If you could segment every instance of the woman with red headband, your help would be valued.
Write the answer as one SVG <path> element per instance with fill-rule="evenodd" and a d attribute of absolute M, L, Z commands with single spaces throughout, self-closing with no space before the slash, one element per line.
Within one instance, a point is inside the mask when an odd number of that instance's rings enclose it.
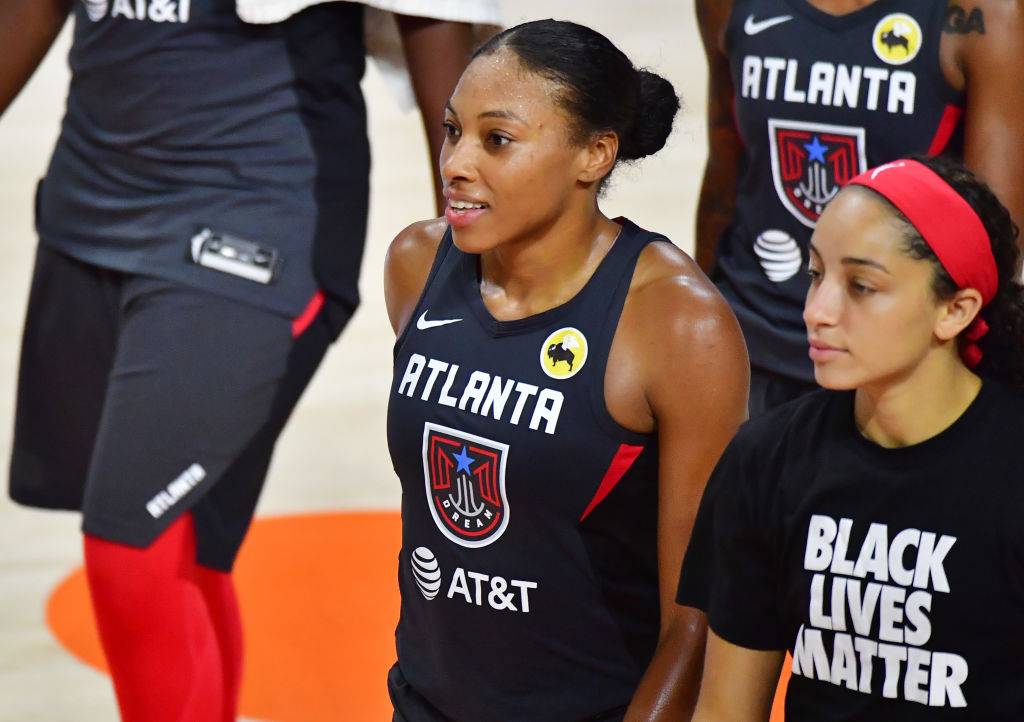
<path fill-rule="evenodd" d="M 1017 281 L 1016 230 L 1005 208 L 975 176 L 946 160 L 898 160 L 857 175 L 825 210 L 810 242 L 810 287 L 803 313 L 817 382 L 825 388 L 745 424 L 722 457 L 708 486 L 683 569 L 679 602 L 707 610 L 710 628 L 702 686 L 694 720 L 767 720 L 785 650 L 792 651 L 792 674 L 786 701 L 786 720 L 1019 720 L 1024 718 L 1024 656 L 1019 651 L 1024 622 L 1024 486 L 1019 458 L 1019 424 L 1024 415 L 1024 291 Z"/>

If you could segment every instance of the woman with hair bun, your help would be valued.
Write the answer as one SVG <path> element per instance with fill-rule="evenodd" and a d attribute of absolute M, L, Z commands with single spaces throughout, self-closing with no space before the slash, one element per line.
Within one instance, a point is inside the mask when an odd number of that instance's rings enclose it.
<path fill-rule="evenodd" d="M 680 719 L 695 703 L 705 632 L 703 615 L 672 604 L 682 556 L 704 484 L 719 455 L 744 417 L 748 379 L 746 352 L 733 314 L 693 261 L 664 238 L 625 219 L 610 220 L 599 209 L 600 190 L 617 163 L 654 154 L 666 143 L 679 102 L 669 82 L 635 66 L 606 37 L 578 24 L 545 20 L 512 27 L 478 49 L 447 105 L 441 171 L 447 207 L 444 218 L 414 224 L 397 236 L 388 253 L 385 283 L 387 306 L 397 337 L 388 426 L 390 453 L 403 486 L 403 545 L 398 566 L 403 608 L 397 631 L 398 661 L 388 677 L 396 720 L 508 720 L 555 721 L 647 719 L 658 709 Z M 673 650 L 663 665 L 648 666 L 658 645 Z"/>
<path fill-rule="evenodd" d="M 1024 415 L 1024 291 L 1017 280 L 1017 232 L 1007 211 L 985 185 L 952 160 L 907 159 L 886 163 L 854 178 L 826 208 L 811 239 L 810 288 L 803 313 L 819 391 L 748 422 L 726 450 L 709 483 L 683 569 L 679 602 L 707 610 L 710 628 L 703 684 L 694 721 L 767 720 L 784 651 L 794 654 L 786 700 L 786 720 L 978 720 L 1006 722 L 1024 717 L 1024 665 L 1019 642 L 1024 623 L 1024 488 L 1020 466 L 1019 422 Z"/>

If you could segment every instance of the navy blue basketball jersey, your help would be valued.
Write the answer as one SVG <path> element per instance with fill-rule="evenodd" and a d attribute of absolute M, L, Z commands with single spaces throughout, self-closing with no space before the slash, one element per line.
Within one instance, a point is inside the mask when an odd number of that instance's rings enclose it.
<path fill-rule="evenodd" d="M 719 244 L 715 280 L 739 318 L 748 345 L 752 366 L 799 380 L 814 381 L 801 312 L 808 285 L 805 272 L 810 237 L 823 208 L 847 180 L 867 168 L 913 153 L 937 154 L 960 145 L 957 131 L 962 113 L 962 96 L 949 86 L 940 67 L 939 49 L 946 3 L 935 0 L 880 0 L 842 17 L 826 14 L 805 0 L 736 0 L 727 29 L 726 40 L 735 94 L 735 116 L 745 151 L 734 218 Z"/>
<path fill-rule="evenodd" d="M 68 59 L 72 75 L 61 132 L 37 199 L 37 226 L 43 244 L 93 265 L 160 278 L 195 287 L 292 317 L 299 315 L 319 288 L 349 309 L 355 308 L 368 200 L 369 148 L 360 82 L 365 64 L 361 5 L 336 2 L 309 8 L 280 23 L 254 27 L 237 18 L 233 0 L 80 0 L 74 4 L 74 38 Z M 224 241 L 224 253 L 205 253 Z"/>
<path fill-rule="evenodd" d="M 558 721 L 615 718 L 624 711 L 655 649 L 659 624 L 657 569 L 657 437 L 629 431 L 614 421 L 606 408 L 603 391 L 609 350 L 640 251 L 652 240 L 666 240 L 623 220 L 621 233 L 584 288 L 565 304 L 522 320 L 496 321 L 480 298 L 478 256 L 460 252 L 447 232 L 412 320 L 396 345 L 387 434 L 394 466 L 402 484 L 403 545 L 399 565 L 402 611 L 397 633 L 398 666 L 411 687 L 446 719 Z"/>

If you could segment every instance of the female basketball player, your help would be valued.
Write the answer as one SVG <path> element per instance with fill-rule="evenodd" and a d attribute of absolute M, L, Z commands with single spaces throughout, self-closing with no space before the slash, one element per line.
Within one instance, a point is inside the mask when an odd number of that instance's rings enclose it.
<path fill-rule="evenodd" d="M 786 720 L 1018 720 L 1024 712 L 1023 663 L 1018 642 L 1024 623 L 1024 542 L 1020 522 L 1024 501 L 1019 464 L 1019 421 L 1024 413 L 1024 291 L 1017 281 L 1016 227 L 993 194 L 963 167 L 936 160 L 890 162 L 856 177 L 825 210 L 811 240 L 810 285 L 804 315 L 816 379 L 825 389 L 756 419 L 742 429 L 723 456 L 707 489 L 717 501 L 701 505 L 700 535 L 713 528 L 713 563 L 692 545 L 683 569 L 680 601 L 707 585 L 710 630 L 703 684 L 695 720 L 766 720 L 785 649 L 794 654 L 786 705 Z"/>
<path fill-rule="evenodd" d="M 752 368 L 750 412 L 752 416 L 816 388 L 812 367 L 806 355 L 801 311 L 808 281 L 801 271 L 808 259 L 808 241 L 823 207 L 847 179 L 871 166 L 914 153 L 958 156 L 995 189 L 1019 224 L 1024 216 L 1024 182 L 1018 169 L 1024 166 L 1024 87 L 1014 70 L 1024 64 L 1024 2 L 1014 0 L 697 0 L 697 11 L 709 66 L 709 152 L 698 209 L 696 259 L 711 275 L 739 318 L 750 353 Z"/>
<path fill-rule="evenodd" d="M 686 713 L 694 703 L 705 630 L 702 614 L 673 605 L 682 541 L 687 540 L 698 496 L 714 463 L 744 415 L 748 371 L 740 332 L 727 306 L 693 262 L 670 243 L 624 219 L 610 220 L 599 210 L 599 191 L 617 163 L 651 155 L 666 143 L 679 103 L 669 82 L 632 64 L 607 38 L 581 25 L 549 20 L 517 25 L 478 50 L 447 105 L 441 171 L 448 205 L 444 218 L 415 224 L 396 237 L 386 262 L 386 300 L 397 338 L 388 441 L 403 488 L 402 612 L 397 633 L 398 661 L 388 678 L 397 720 L 644 720 L 658 708 Z M 658 643 L 676 651 L 663 666 L 647 667 Z"/>
<path fill-rule="evenodd" d="M 358 304 L 357 281 L 366 223 L 370 151 L 360 81 L 365 63 L 361 5 L 325 2 L 279 23 L 257 27 L 242 23 L 231 0 L 108 2 L 104 0 L 16 0 L 0 6 L 0 45 L 8 50 L 0 71 L 0 114 L 21 88 L 72 11 L 76 21 L 69 61 L 73 74 L 62 130 L 36 202 L 39 243 L 23 341 L 10 480 L 11 497 L 30 506 L 83 510 L 85 567 L 101 639 L 124 722 L 235 720 L 242 672 L 242 630 L 230 571 L 253 514 L 276 439 L 324 354 Z M 427 108 L 435 95 L 439 113 L 469 54 L 469 26 L 409 18 L 400 21 L 407 45 L 432 61 L 418 64 L 417 88 Z"/>

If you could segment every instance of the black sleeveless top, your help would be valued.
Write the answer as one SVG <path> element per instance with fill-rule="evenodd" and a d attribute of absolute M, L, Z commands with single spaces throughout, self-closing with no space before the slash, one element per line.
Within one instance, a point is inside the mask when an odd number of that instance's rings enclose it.
<path fill-rule="evenodd" d="M 397 341 L 388 417 L 388 446 L 402 486 L 403 545 L 398 568 L 403 607 L 397 633 L 398 666 L 411 687 L 444 717 L 463 721 L 500 720 L 558 721 L 589 719 L 624 711 L 655 648 L 659 624 L 657 572 L 657 436 L 626 431 L 609 416 L 603 393 L 608 353 L 640 251 L 652 240 L 666 240 L 622 220 L 622 232 L 583 289 L 565 304 L 525 319 L 502 322 L 491 317 L 479 294 L 478 256 L 460 252 L 447 231 L 410 325 Z"/>
<path fill-rule="evenodd" d="M 74 3 L 74 39 L 68 59 L 72 75 L 61 132 L 37 200 L 37 224 L 42 243 L 93 265 L 162 278 L 296 317 L 319 288 L 351 310 L 358 302 L 357 283 L 365 230 L 368 193 L 369 149 L 360 80 L 365 66 L 361 5 L 335 2 L 306 9 L 281 23 L 256 27 L 238 19 L 233 0 L 89 0 Z M 280 270 L 269 284 L 196 263 L 192 238 L 204 227 L 276 251 Z"/>
<path fill-rule="evenodd" d="M 822 209 L 846 180 L 863 170 L 912 153 L 958 152 L 961 141 L 957 131 L 962 113 L 962 97 L 949 86 L 940 68 L 939 49 L 946 3 L 935 0 L 879 0 L 855 12 L 837 17 L 824 13 L 805 0 L 736 0 L 726 35 L 735 99 L 736 122 L 745 148 L 733 221 L 720 242 L 714 279 L 741 322 L 753 366 L 796 379 L 814 381 L 801 314 L 807 286 L 808 241 Z"/>

